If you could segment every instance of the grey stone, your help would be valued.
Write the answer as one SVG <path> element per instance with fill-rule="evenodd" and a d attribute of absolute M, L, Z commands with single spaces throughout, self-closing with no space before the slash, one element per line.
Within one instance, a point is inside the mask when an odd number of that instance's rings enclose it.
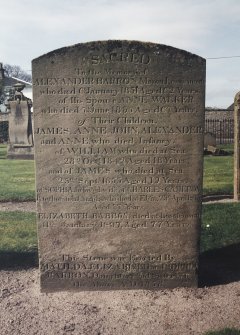
<path fill-rule="evenodd" d="M 239 129 L 240 121 L 240 92 L 239 92 L 235 95 L 234 104 L 234 200 L 236 201 L 240 201 L 240 133 Z"/>
<path fill-rule="evenodd" d="M 41 280 L 41 291 L 73 290 L 148 289 L 172 288 L 179 286 L 197 286 L 199 233 L 201 214 L 202 175 L 204 122 L 205 60 L 188 52 L 163 45 L 130 41 L 107 41 L 81 44 L 57 50 L 33 60 L 33 88 L 37 201 Z"/>
<path fill-rule="evenodd" d="M 216 153 L 218 149 L 217 150 L 216 146 L 214 146 L 208 145 L 206 149 L 207 149 L 207 152 L 214 154 Z"/>
<path fill-rule="evenodd" d="M 31 111 L 32 103 L 30 99 L 24 96 L 22 92 L 21 92 L 24 88 L 24 84 L 19 83 L 14 85 L 15 91 L 13 98 L 9 99 L 6 105 L 9 111 L 9 141 L 7 154 L 7 158 L 12 159 L 34 159 L 33 144 L 33 137 L 32 128 Z"/>
<path fill-rule="evenodd" d="M 204 148 L 207 148 L 209 146 L 216 147 L 216 135 L 210 132 L 206 132 L 204 135 Z"/>

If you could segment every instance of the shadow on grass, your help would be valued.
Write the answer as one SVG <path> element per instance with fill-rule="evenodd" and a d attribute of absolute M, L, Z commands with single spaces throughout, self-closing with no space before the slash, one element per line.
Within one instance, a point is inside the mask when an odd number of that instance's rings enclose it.
<path fill-rule="evenodd" d="M 28 252 L 0 252 L 0 270 L 6 269 L 10 270 L 14 270 L 18 268 L 27 268 L 38 267 L 38 254 L 37 249 L 36 251 Z"/>
<path fill-rule="evenodd" d="M 199 287 L 219 285 L 224 285 L 236 281 L 240 281 L 240 243 L 225 247 L 204 252 L 200 255 L 199 274 Z"/>

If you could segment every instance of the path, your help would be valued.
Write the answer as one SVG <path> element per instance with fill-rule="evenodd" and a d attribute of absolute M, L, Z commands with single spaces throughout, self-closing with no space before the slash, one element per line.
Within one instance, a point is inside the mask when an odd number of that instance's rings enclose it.
<path fill-rule="evenodd" d="M 36 210 L 36 203 L 33 201 L 26 202 L 28 201 L 24 202 L 0 202 L 0 211 L 18 211 L 31 212 L 35 212 Z M 231 198 L 223 198 L 218 200 L 214 198 L 212 201 L 210 197 L 203 201 L 203 204 L 223 203 L 230 203 L 235 201 Z"/>
<path fill-rule="evenodd" d="M 33 201 L 29 201 L 31 202 L 0 202 L 0 211 L 20 211 L 31 212 L 35 212 L 36 210 L 36 203 Z"/>

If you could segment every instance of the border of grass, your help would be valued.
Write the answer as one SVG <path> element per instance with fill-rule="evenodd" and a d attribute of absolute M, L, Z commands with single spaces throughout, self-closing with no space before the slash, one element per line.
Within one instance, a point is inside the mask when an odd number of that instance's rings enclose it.
<path fill-rule="evenodd" d="M 240 330 L 235 328 L 225 328 L 225 329 L 214 331 L 208 331 L 203 334 L 204 335 L 240 335 Z"/>
<path fill-rule="evenodd" d="M 203 173 L 204 171 L 203 182 L 203 195 L 228 195 L 233 194 L 233 156 L 204 156 L 204 168 Z"/>
<path fill-rule="evenodd" d="M 0 212 L 0 252 L 13 252 L 17 253 L 26 252 L 33 252 L 37 250 L 37 236 L 36 217 L 36 213 L 30 212 L 22 212 L 20 211 L 8 212 Z"/>
<path fill-rule="evenodd" d="M 5 144 L 0 144 L 0 159 L 6 159 L 7 153 L 7 145 Z"/>
<path fill-rule="evenodd" d="M 34 161 L 28 160 L 10 160 L 6 159 L 7 150 L 7 146 L 1 143 L 0 148 L 0 178 L 2 182 L 0 190 L 0 201 L 34 201 L 36 196 L 35 193 L 35 180 Z M 233 195 L 233 156 L 205 156 L 204 161 L 203 196 L 213 195 Z M 221 147 L 225 148 L 229 151 L 233 150 L 233 145 L 222 145 Z"/>
<path fill-rule="evenodd" d="M 0 146 L 0 178 L 1 182 L 0 193 L 0 202 L 7 201 L 35 201 L 35 177 L 34 160 L 12 160 L 6 159 L 7 151 L 7 146 L 2 144 Z"/>
<path fill-rule="evenodd" d="M 206 251 L 212 249 L 216 249 L 224 247 L 233 244 L 240 243 L 240 226 L 239 222 L 240 212 L 240 203 L 218 203 L 216 204 L 204 204 L 202 210 L 201 250 L 201 252 Z"/>
<path fill-rule="evenodd" d="M 204 204 L 202 210 L 201 242 L 201 252 L 205 252 L 209 250 L 223 248 L 223 247 L 240 243 L 240 226 L 239 222 L 240 212 L 240 203 L 220 203 L 215 204 Z M 32 251 L 37 249 L 37 237 L 36 216 L 36 212 L 27 212 L 17 211 L 9 212 L 0 212 L 0 250 L 5 252 L 9 251 L 22 252 Z"/>

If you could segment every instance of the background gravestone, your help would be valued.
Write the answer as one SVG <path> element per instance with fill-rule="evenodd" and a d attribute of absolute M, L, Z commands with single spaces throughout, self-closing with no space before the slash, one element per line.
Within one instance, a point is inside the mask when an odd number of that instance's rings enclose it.
<path fill-rule="evenodd" d="M 197 286 L 198 251 L 201 204 L 204 124 L 205 67 L 205 60 L 188 52 L 163 45 L 130 41 L 108 41 L 81 44 L 57 50 L 33 60 L 33 85 L 37 198 L 41 280 L 42 291 L 50 291 L 66 289 L 87 290 L 144 288 L 149 289 L 170 288 L 178 286 Z"/>
<path fill-rule="evenodd" d="M 240 198 L 240 92 L 239 92 L 235 95 L 234 104 L 234 200 L 239 202 Z"/>
<path fill-rule="evenodd" d="M 32 103 L 30 99 L 24 96 L 21 91 L 24 89 L 25 85 L 20 83 L 14 84 L 15 92 L 13 98 L 8 100 L 7 105 L 8 110 L 10 111 L 9 116 L 9 141 L 7 153 L 7 159 L 34 159 L 33 146 L 33 139 L 32 128 L 31 111 Z"/>
<path fill-rule="evenodd" d="M 204 135 L 204 148 L 207 148 L 209 146 L 216 147 L 216 135 L 210 132 L 205 132 Z"/>

